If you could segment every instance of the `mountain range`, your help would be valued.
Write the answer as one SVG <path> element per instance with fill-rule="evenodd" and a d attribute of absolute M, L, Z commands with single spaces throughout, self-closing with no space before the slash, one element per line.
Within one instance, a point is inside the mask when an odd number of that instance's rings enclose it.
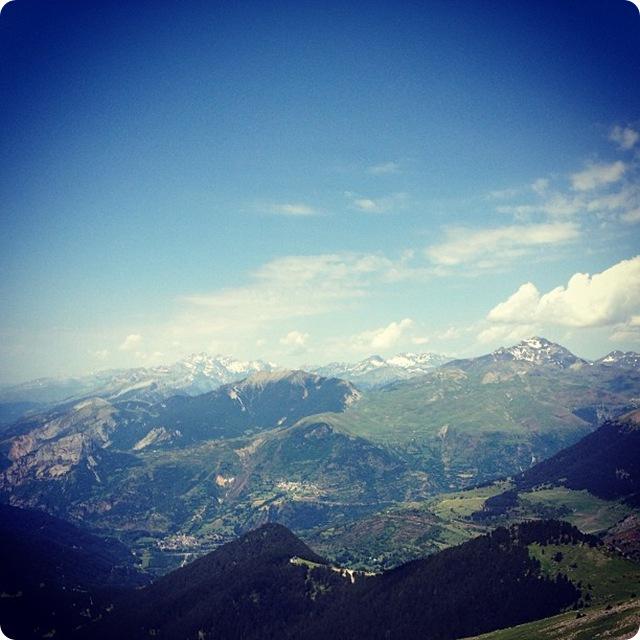
<path fill-rule="evenodd" d="M 590 363 L 539 337 L 475 359 L 453 361 L 420 376 L 360 392 L 351 382 L 300 371 L 257 372 L 245 379 L 196 396 L 181 394 L 155 401 L 96 397 L 63 403 L 30 415 L 0 429 L 0 498 L 16 506 L 44 509 L 50 513 L 94 526 L 107 534 L 116 535 L 146 558 L 147 566 L 160 573 L 261 523 L 275 520 L 305 534 L 406 501 L 426 501 L 443 491 L 451 492 L 522 472 L 593 431 L 602 421 L 635 408 L 640 394 L 640 371 L 601 362 Z"/>
<path fill-rule="evenodd" d="M 398 354 L 390 358 L 385 359 L 378 355 L 374 355 L 355 363 L 335 362 L 319 367 L 309 367 L 310 370 L 327 377 L 337 377 L 350 381 L 363 390 L 382 386 L 388 383 L 420 376 L 427 373 L 451 360 L 449 357 L 433 353 L 406 353 Z"/>
<path fill-rule="evenodd" d="M 260 360 L 242 361 L 229 356 L 200 353 L 191 355 L 171 365 L 100 371 L 86 376 L 63 378 L 44 378 L 13 385 L 8 384 L 0 385 L 0 424 L 8 424 L 29 413 L 61 403 L 81 400 L 90 397 L 98 397 L 111 401 L 138 400 L 156 402 L 174 395 L 197 395 L 211 391 L 225 384 L 241 380 L 257 372 L 272 372 L 284 369 L 273 363 Z M 379 388 L 389 383 L 421 376 L 453 360 L 449 357 L 431 352 L 417 353 L 404 352 L 386 359 L 375 354 L 355 363 L 335 362 L 324 365 L 302 365 L 300 369 L 326 377 L 337 377 L 353 383 L 361 389 Z M 519 360 L 543 364 L 563 363 L 567 365 L 579 363 L 588 364 L 601 364 L 632 369 L 640 369 L 640 355 L 634 352 L 614 351 L 595 361 L 589 361 L 578 358 L 562 347 L 536 337 L 509 348 L 501 348 L 483 358 L 498 360 Z M 473 359 L 482 361 L 483 357 Z"/>
<path fill-rule="evenodd" d="M 134 400 L 157 401 L 173 395 L 196 395 L 208 392 L 224 384 L 240 380 L 256 372 L 277 370 L 277 365 L 259 360 L 240 361 L 228 356 L 220 355 L 213 357 L 205 353 L 191 355 L 171 365 L 146 368 L 107 370 L 85 376 L 68 378 L 44 378 L 15 385 L 0 386 L 0 402 L 6 405 L 14 403 L 29 402 L 47 406 L 63 402 L 77 401 L 87 397 L 97 397 L 115 401 Z"/>
<path fill-rule="evenodd" d="M 92 397 L 98 397 L 111 402 L 135 401 L 158 402 L 175 395 L 196 396 L 216 389 L 223 385 L 242 380 L 257 372 L 272 372 L 285 370 L 273 363 L 260 360 L 242 361 L 223 355 L 212 356 L 205 353 L 191 355 L 173 364 L 147 368 L 107 370 L 84 376 L 67 378 L 44 378 L 13 385 L 0 385 L 0 424 L 10 424 L 23 416 L 56 406 L 61 403 L 77 402 Z M 323 366 L 307 365 L 300 369 L 326 377 L 336 377 L 355 383 L 361 388 L 372 388 L 393 381 L 419 376 L 451 359 L 432 353 L 403 353 L 386 360 L 378 356 L 372 356 L 358 363 L 335 363 Z"/>
<path fill-rule="evenodd" d="M 629 598 L 638 575 L 632 560 L 640 557 L 639 372 L 628 352 L 589 362 L 540 337 L 475 358 L 449 361 L 423 374 L 363 389 L 346 380 L 303 371 L 259 371 L 204 393 L 138 397 L 128 394 L 74 398 L 42 408 L 0 428 L 0 496 L 4 525 L 0 530 L 12 577 L 4 576 L 2 615 L 17 597 L 15 611 L 32 611 L 30 631 L 16 621 L 17 638 L 42 637 L 53 632 L 94 638 L 111 637 L 130 628 L 164 638 L 253 637 L 417 637 L 428 628 L 435 639 L 459 638 L 562 613 L 568 607 L 603 607 Z M 497 566 L 507 580 L 487 590 Z M 530 602 L 530 609 L 508 600 L 513 593 Z M 470 600 L 479 604 L 468 616 L 460 612 Z M 15 582 L 22 566 L 29 581 Z M 598 565 L 597 582 L 589 568 Z"/>

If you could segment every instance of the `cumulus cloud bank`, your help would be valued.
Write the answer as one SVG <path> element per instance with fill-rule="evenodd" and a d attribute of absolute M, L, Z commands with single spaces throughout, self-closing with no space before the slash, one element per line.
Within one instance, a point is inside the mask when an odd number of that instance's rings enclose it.
<path fill-rule="evenodd" d="M 488 321 L 504 324 L 524 324 L 531 323 L 579 328 L 608 326 L 628 322 L 632 317 L 640 312 L 640 255 L 628 260 L 624 260 L 601 272 L 591 275 L 584 273 L 576 273 L 571 277 L 566 286 L 559 286 L 546 293 L 542 294 L 533 283 L 529 282 L 524 284 L 505 301 L 494 307 L 488 314 Z"/>
<path fill-rule="evenodd" d="M 399 321 L 392 321 L 388 325 L 375 329 L 364 331 L 345 340 L 342 340 L 344 349 L 356 353 L 369 353 L 373 350 L 382 352 L 395 346 L 399 343 L 409 339 L 415 323 L 411 318 L 405 318 Z"/>
<path fill-rule="evenodd" d="M 374 332 L 373 333 L 370 344 L 373 349 L 387 349 L 395 345 L 401 337 L 405 331 L 413 326 L 413 320 L 406 318 L 398 322 L 392 322 L 385 327 Z"/>

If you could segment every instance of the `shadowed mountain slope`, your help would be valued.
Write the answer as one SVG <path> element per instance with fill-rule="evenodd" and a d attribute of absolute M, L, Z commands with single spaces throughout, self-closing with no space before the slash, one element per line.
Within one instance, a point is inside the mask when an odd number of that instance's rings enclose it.
<path fill-rule="evenodd" d="M 359 639 L 430 637 L 436 640 L 452 640 L 462 635 L 489 630 L 553 614 L 576 602 L 580 592 L 565 578 L 548 579 L 540 573 L 540 564 L 529 556 L 527 545 L 537 542 L 563 541 L 567 544 L 589 543 L 589 539 L 567 524 L 549 521 L 527 524 L 510 530 L 502 529 L 424 560 L 409 563 L 389 572 L 374 576 L 347 573 L 327 565 L 283 526 L 268 524 L 168 575 L 116 605 L 113 614 L 103 623 L 87 629 L 88 637 L 99 639 L 121 635 L 124 630 L 136 638 L 151 635 L 165 640 L 291 638 L 318 639 L 322 638 Z"/>
<path fill-rule="evenodd" d="M 522 490 L 543 484 L 562 485 L 572 489 L 585 489 L 598 497 L 610 500 L 622 498 L 635 505 L 640 507 L 640 410 L 636 410 L 617 419 L 606 422 L 594 432 L 586 436 L 578 442 L 528 470 L 515 479 L 518 488 Z"/>
<path fill-rule="evenodd" d="M 58 637 L 69 637 L 73 628 L 103 611 L 118 592 L 148 583 L 149 579 L 134 567 L 135 559 L 127 548 L 119 542 L 94 535 L 62 520 L 37 511 L 20 509 L 0 504 L 0 620 L 3 630 L 12 638 L 41 638 L 54 629 Z"/>

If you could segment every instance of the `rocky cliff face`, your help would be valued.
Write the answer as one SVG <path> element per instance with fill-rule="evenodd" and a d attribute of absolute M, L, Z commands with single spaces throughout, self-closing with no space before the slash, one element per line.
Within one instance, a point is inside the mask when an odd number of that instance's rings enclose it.
<path fill-rule="evenodd" d="M 110 446 L 111 435 L 118 426 L 118 409 L 98 397 L 75 404 L 66 411 L 43 415 L 36 419 L 32 428 L 26 432 L 9 439 L 4 446 L 9 448 L 6 456 L 9 462 L 8 466 L 0 476 L 0 487 L 5 487 L 20 485 L 30 479 L 38 480 L 55 479 L 66 475 L 82 461 L 87 461 L 90 468 L 95 462 L 91 456 L 96 450 Z"/>

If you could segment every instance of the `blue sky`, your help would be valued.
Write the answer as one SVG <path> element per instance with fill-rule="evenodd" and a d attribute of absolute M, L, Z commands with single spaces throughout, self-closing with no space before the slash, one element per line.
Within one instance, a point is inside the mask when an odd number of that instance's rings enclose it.
<path fill-rule="evenodd" d="M 589 358 L 617 349 L 640 349 L 640 82 L 640 15 L 630 2 L 519 2 L 323 3 L 193 2 L 81 3 L 12 1 L 0 13 L 0 205 L 4 232 L 1 238 L 0 381 L 173 361 L 193 351 L 224 352 L 243 358 L 266 358 L 289 366 L 413 350 L 476 355 L 537 332 Z"/>

